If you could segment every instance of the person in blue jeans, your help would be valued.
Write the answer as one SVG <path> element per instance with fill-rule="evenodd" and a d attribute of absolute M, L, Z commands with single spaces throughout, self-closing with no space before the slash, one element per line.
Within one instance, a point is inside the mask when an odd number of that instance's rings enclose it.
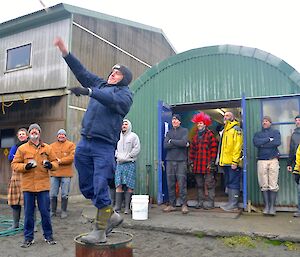
<path fill-rule="evenodd" d="M 78 172 L 80 189 L 85 198 L 90 199 L 97 210 L 94 229 L 85 236 L 81 236 L 81 241 L 88 244 L 103 243 L 107 241 L 106 235 L 115 227 L 119 225 L 123 220 L 121 216 L 112 209 L 109 191 L 108 180 L 113 179 L 113 172 L 115 168 L 115 150 L 119 138 L 123 120 L 129 111 L 133 101 L 132 99 L 133 95 L 128 86 L 132 79 L 132 73 L 126 66 L 118 64 L 113 66 L 107 80 L 104 79 L 88 71 L 80 62 L 76 57 L 69 52 L 63 40 L 59 36 L 54 40 L 54 44 L 60 51 L 65 61 L 82 86 L 70 88 L 71 93 L 77 96 L 86 96 L 90 97 L 88 106 L 82 121 L 81 138 L 76 147 L 74 163 Z"/>
<path fill-rule="evenodd" d="M 71 179 L 73 176 L 73 165 L 75 149 L 76 145 L 74 143 L 67 139 L 67 132 L 63 129 L 59 129 L 57 133 L 57 141 L 50 145 L 55 153 L 59 164 L 59 168 L 55 171 L 51 172 L 51 187 L 50 191 L 51 211 L 51 217 L 56 216 L 57 202 L 57 198 L 59 193 L 59 189 L 61 189 L 61 215 L 60 215 L 62 219 L 67 218 L 67 210 L 68 200 L 70 189 Z"/>
<path fill-rule="evenodd" d="M 50 170 L 56 170 L 58 167 L 58 163 L 55 155 L 51 147 L 47 144 L 41 141 L 40 137 L 41 135 L 41 127 L 37 124 L 31 124 L 28 129 L 29 137 L 29 141 L 18 148 L 11 165 L 13 170 L 22 174 L 22 180 L 21 187 L 23 192 L 25 217 L 24 222 L 24 241 L 21 245 L 22 248 L 26 248 L 30 246 L 34 243 L 34 220 L 35 202 L 36 200 L 40 212 L 42 221 L 43 235 L 46 243 L 50 245 L 56 244 L 53 238 L 53 234 L 50 215 L 50 199 L 49 195 L 50 185 Z"/>
<path fill-rule="evenodd" d="M 228 202 L 219 207 L 225 211 L 232 211 L 238 209 L 238 205 L 240 193 L 240 186 L 241 170 L 240 168 L 241 164 L 243 140 L 242 131 L 240 127 L 240 123 L 236 120 L 234 114 L 231 112 L 226 112 L 224 115 L 224 129 L 220 140 L 219 149 L 219 165 L 223 168 L 225 176 L 225 184 L 228 194 Z"/>

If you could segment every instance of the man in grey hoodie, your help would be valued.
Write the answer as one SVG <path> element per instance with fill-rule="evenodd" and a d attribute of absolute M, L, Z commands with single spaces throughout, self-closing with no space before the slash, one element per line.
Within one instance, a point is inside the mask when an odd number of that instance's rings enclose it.
<path fill-rule="evenodd" d="M 123 122 L 119 140 L 117 144 L 116 157 L 117 165 L 115 175 L 116 196 L 116 200 L 115 211 L 119 212 L 121 209 L 124 191 L 123 192 L 123 187 L 126 187 L 125 198 L 125 209 L 124 214 L 128 214 L 130 209 L 130 204 L 132 195 L 134 191 L 136 178 L 136 160 L 138 155 L 140 151 L 140 143 L 139 138 L 132 130 L 132 124 L 128 119 L 124 119 Z"/>

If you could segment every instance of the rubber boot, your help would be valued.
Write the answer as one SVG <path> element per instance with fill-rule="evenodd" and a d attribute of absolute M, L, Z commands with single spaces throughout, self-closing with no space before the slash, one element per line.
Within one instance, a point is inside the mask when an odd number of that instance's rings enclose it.
<path fill-rule="evenodd" d="M 131 198 L 133 193 L 132 192 L 128 192 L 128 190 L 125 194 L 125 207 L 124 214 L 129 214 L 130 212 L 130 208 Z"/>
<path fill-rule="evenodd" d="M 277 194 L 277 192 L 271 191 L 269 191 L 269 200 L 270 202 L 269 215 L 274 216 L 276 215 L 276 210 L 275 205 Z"/>
<path fill-rule="evenodd" d="M 111 203 L 112 206 L 115 206 L 115 199 L 116 195 L 115 197 L 116 192 L 114 188 L 110 188 L 109 193 L 110 193 Z"/>
<path fill-rule="evenodd" d="M 66 197 L 62 198 L 61 199 L 61 219 L 67 218 L 68 215 L 67 212 L 68 198 L 64 198 Z"/>
<path fill-rule="evenodd" d="M 270 208 L 270 204 L 269 193 L 271 192 L 267 191 L 262 191 L 264 203 L 265 205 L 263 212 L 264 215 L 268 215 L 269 213 Z"/>
<path fill-rule="evenodd" d="M 197 203 L 195 207 L 197 209 L 203 208 L 204 196 L 203 192 L 204 188 L 202 187 L 198 188 L 197 189 Z"/>
<path fill-rule="evenodd" d="M 57 197 L 51 197 L 50 202 L 51 207 L 50 210 L 51 208 L 50 215 L 51 217 L 56 216 L 57 204 Z"/>
<path fill-rule="evenodd" d="M 116 212 L 120 212 L 121 210 L 122 203 L 123 199 L 123 192 L 116 192 L 116 201 L 115 208 L 114 208 Z"/>
<path fill-rule="evenodd" d="M 232 189 L 228 188 L 228 203 L 220 207 L 225 211 L 233 211 L 238 209 L 239 193 L 241 192 L 237 189 Z"/>
<path fill-rule="evenodd" d="M 17 209 L 12 209 L 13 211 L 12 215 L 13 217 L 13 223 L 11 227 L 8 229 L 14 229 L 19 228 L 19 224 L 21 212 L 21 208 Z"/>
<path fill-rule="evenodd" d="M 297 213 L 296 211 L 293 215 L 293 217 L 300 217 L 300 185 L 298 184 L 297 183 L 298 198 L 298 208 Z"/>
<path fill-rule="evenodd" d="M 215 187 L 211 188 L 208 189 L 208 193 L 207 202 L 206 200 L 203 204 L 204 209 L 209 210 L 209 209 L 213 209 L 214 207 L 215 191 Z"/>
<path fill-rule="evenodd" d="M 106 229 L 106 235 L 108 235 L 114 228 L 118 226 L 123 222 L 123 218 L 115 211 L 114 211 L 111 216 L 108 222 L 107 228 Z"/>
<path fill-rule="evenodd" d="M 81 237 L 81 241 L 87 244 L 91 244 L 104 243 L 107 241 L 106 236 L 106 231 L 108 224 L 109 221 L 111 217 L 114 212 L 112 206 L 108 206 L 101 209 L 97 209 L 97 211 L 94 228 L 91 232 L 86 235 Z"/>

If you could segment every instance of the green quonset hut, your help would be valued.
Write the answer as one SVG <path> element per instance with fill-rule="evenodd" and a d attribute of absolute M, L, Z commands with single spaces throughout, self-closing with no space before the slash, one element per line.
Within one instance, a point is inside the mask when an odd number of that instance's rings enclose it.
<path fill-rule="evenodd" d="M 264 115 L 270 115 L 273 120 L 273 127 L 280 130 L 282 138 L 280 165 L 279 192 L 277 202 L 278 209 L 293 209 L 297 203 L 297 190 L 291 175 L 286 170 L 286 162 L 288 153 L 290 135 L 295 127 L 294 118 L 300 111 L 300 74 L 283 60 L 267 52 L 254 48 L 230 45 L 219 45 L 190 50 L 171 57 L 153 66 L 132 83 L 131 88 L 134 93 L 134 103 L 128 116 L 133 125 L 133 129 L 140 137 L 142 148 L 138 163 L 137 188 L 136 193 L 144 194 L 149 193 L 158 204 L 166 201 L 164 170 L 163 153 L 161 144 L 166 124 L 164 118 L 168 117 L 168 111 L 179 113 L 183 116 L 182 126 L 191 128 L 190 118 L 196 112 L 200 110 L 209 114 L 213 119 L 215 124 L 221 123 L 224 111 L 233 111 L 243 125 L 245 150 L 244 155 L 246 161 L 243 172 L 243 197 L 242 202 L 245 209 L 250 200 L 253 205 L 260 205 L 262 201 L 257 180 L 256 163 L 256 150 L 251 141 L 255 132 L 261 129 L 261 120 Z M 217 201 L 221 202 L 226 199 L 222 189 L 222 175 L 220 175 L 217 191 Z M 189 199 L 193 199 L 192 185 L 188 182 Z"/>

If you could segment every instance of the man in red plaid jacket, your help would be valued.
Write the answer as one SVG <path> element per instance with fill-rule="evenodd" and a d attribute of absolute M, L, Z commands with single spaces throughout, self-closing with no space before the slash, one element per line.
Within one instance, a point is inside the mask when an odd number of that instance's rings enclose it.
<path fill-rule="evenodd" d="M 211 118 L 206 114 L 202 112 L 194 115 L 191 121 L 197 124 L 197 131 L 194 137 L 190 146 L 189 159 L 192 167 L 192 171 L 195 175 L 197 185 L 198 197 L 198 201 L 196 207 L 197 208 L 211 209 L 214 208 L 215 190 L 215 161 L 217 153 L 217 147 L 218 143 L 213 133 L 207 128 L 211 123 Z M 206 198 L 205 191 L 205 185 L 207 188 L 208 193 Z"/>

